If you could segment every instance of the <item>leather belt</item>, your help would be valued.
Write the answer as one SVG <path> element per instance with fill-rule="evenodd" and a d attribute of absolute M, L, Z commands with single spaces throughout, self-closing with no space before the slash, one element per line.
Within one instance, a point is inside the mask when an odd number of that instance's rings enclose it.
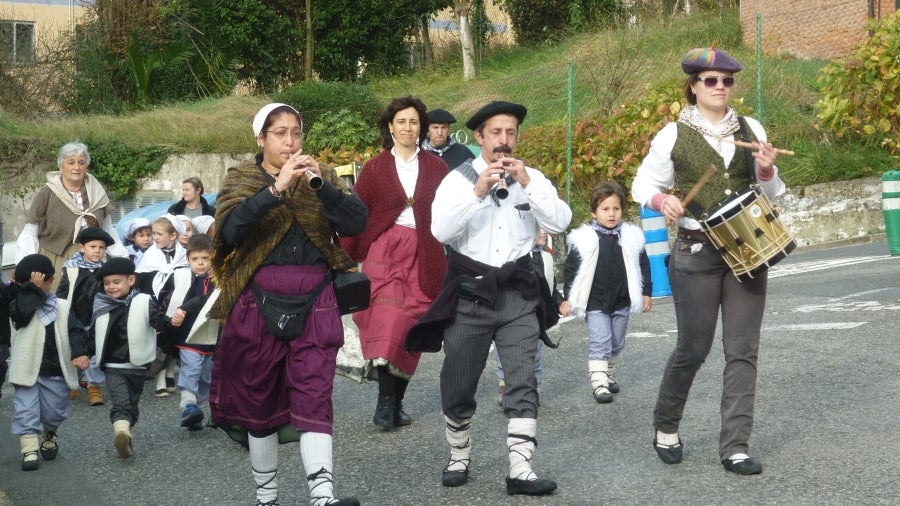
<path fill-rule="evenodd" d="M 709 243 L 709 239 L 707 235 L 701 230 L 694 230 L 678 227 L 677 237 L 680 239 L 694 242 Z"/>

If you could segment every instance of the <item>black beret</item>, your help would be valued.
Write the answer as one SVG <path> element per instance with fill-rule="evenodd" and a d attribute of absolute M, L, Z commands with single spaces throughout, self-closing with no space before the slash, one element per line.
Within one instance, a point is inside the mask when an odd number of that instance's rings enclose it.
<path fill-rule="evenodd" d="M 112 246 L 116 241 L 105 231 L 98 227 L 89 227 L 81 230 L 79 233 L 76 240 L 80 244 L 85 244 L 92 241 L 101 241 L 105 242 L 106 246 Z"/>
<path fill-rule="evenodd" d="M 38 272 L 42 273 L 47 277 L 52 277 L 56 272 L 51 260 L 47 256 L 40 254 L 31 254 L 24 257 L 15 267 L 14 275 L 15 281 L 21 284 L 30 280 L 31 272 Z"/>
<path fill-rule="evenodd" d="M 103 264 L 96 274 L 98 280 L 102 281 L 105 276 L 114 275 L 130 275 L 135 273 L 135 265 L 128 257 L 114 257 Z"/>
<path fill-rule="evenodd" d="M 466 123 L 466 127 L 474 131 L 491 117 L 501 114 L 509 114 L 514 116 L 518 119 L 519 125 L 523 122 L 528 110 L 523 105 L 502 101 L 493 101 L 483 107 L 472 116 Z"/>
<path fill-rule="evenodd" d="M 739 72 L 743 67 L 732 57 L 722 50 L 715 48 L 694 48 L 686 54 L 681 63 L 683 71 L 687 74 L 693 74 L 708 70 L 719 70 L 734 73 Z"/>
<path fill-rule="evenodd" d="M 451 124 L 457 121 L 455 117 L 449 112 L 443 109 L 435 109 L 428 112 L 427 115 L 430 123 L 446 123 Z"/>

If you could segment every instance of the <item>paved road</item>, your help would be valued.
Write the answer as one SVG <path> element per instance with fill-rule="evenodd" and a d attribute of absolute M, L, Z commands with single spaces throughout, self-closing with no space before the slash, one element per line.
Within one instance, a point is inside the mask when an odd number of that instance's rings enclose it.
<path fill-rule="evenodd" d="M 684 463 L 665 467 L 651 448 L 651 413 L 661 371 L 675 341 L 672 298 L 655 299 L 653 312 L 633 318 L 619 378 L 623 390 L 610 405 L 597 405 L 591 398 L 586 371 L 586 332 L 583 322 L 565 321 L 555 331 L 563 337 L 560 349 L 545 354 L 536 472 L 559 482 L 559 491 L 550 497 L 507 497 L 502 482 L 506 471 L 505 420 L 497 406 L 497 385 L 492 374 L 484 374 L 479 394 L 480 407 L 474 422 L 472 480 L 462 488 L 444 489 L 438 480 L 448 452 L 443 437 L 437 380 L 441 355 L 426 355 L 408 392 L 406 406 L 415 424 L 395 432 L 382 432 L 370 424 L 378 386 L 338 378 L 335 391 L 337 491 L 344 495 L 355 495 L 368 505 L 526 504 L 531 505 L 657 504 L 900 504 L 900 422 L 900 347 L 897 330 L 900 319 L 900 257 L 889 257 L 884 242 L 792 255 L 773 270 L 762 337 L 756 417 L 751 450 L 766 465 L 763 475 L 742 478 L 724 471 L 717 458 L 722 359 L 721 344 L 717 344 L 699 375 L 689 398 L 681 432 L 687 447 Z M 237 505 L 254 503 L 247 453 L 215 429 L 191 433 L 178 428 L 177 398 L 143 397 L 133 460 L 122 461 L 114 455 L 107 407 L 87 407 L 83 397 L 73 403 L 71 419 L 62 427 L 59 458 L 28 474 L 19 470 L 18 443 L 8 432 L 13 390 L 5 384 L 0 406 L 0 504 L 16 505 Z M 281 446 L 280 487 L 282 504 L 308 504 L 297 445 Z"/>

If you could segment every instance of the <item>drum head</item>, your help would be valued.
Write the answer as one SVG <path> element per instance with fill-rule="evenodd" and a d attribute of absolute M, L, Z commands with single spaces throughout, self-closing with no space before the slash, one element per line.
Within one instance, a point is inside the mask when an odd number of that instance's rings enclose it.
<path fill-rule="evenodd" d="M 708 217 L 706 221 L 709 226 L 713 227 L 730 218 L 740 213 L 742 208 L 757 199 L 758 195 L 757 191 L 754 187 L 749 187 L 732 196 L 716 206 L 708 213 Z"/>

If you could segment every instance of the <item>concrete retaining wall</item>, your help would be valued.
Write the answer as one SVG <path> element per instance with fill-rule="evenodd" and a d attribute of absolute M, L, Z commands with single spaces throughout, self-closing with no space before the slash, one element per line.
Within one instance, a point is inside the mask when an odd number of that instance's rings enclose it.
<path fill-rule="evenodd" d="M 804 247 L 877 236 L 885 232 L 881 198 L 881 177 L 874 177 L 841 182 L 790 188 L 776 203 L 782 207 L 782 220 L 795 237 L 799 247 Z M 148 192 L 170 192 L 172 199 L 179 199 L 181 195 L 181 183 L 186 177 L 197 176 L 205 183 L 207 193 L 217 192 L 228 168 L 238 165 L 253 154 L 234 155 L 218 154 L 189 154 L 170 157 L 156 177 L 146 180 L 142 188 Z M 14 199 L 4 198 L 0 202 L 0 208 L 5 222 L 4 233 L 6 241 L 14 241 L 24 224 L 24 203 L 14 204 Z M 30 204 L 30 197 L 22 201 Z"/>

